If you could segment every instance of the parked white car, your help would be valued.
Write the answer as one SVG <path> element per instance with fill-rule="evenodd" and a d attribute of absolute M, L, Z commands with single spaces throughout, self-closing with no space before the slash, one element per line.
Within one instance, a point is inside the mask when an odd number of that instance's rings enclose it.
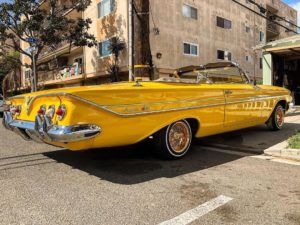
<path fill-rule="evenodd" d="M 4 100 L 3 102 L 3 97 L 0 93 L 0 113 L 3 113 L 3 108 Z"/>

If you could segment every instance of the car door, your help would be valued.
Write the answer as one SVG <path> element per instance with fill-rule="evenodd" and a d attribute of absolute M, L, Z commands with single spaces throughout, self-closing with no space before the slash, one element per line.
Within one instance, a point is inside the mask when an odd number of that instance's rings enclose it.
<path fill-rule="evenodd" d="M 225 126 L 231 126 L 246 127 L 260 120 L 262 113 L 261 115 L 262 102 L 258 98 L 260 91 L 257 87 L 251 84 L 228 84 L 224 90 L 224 95 L 226 100 L 225 113 Z"/>
<path fill-rule="evenodd" d="M 246 74 L 238 67 L 227 72 L 225 81 L 226 83 L 224 86 L 224 96 L 226 101 L 225 110 L 225 118 L 224 125 L 228 127 L 235 126 L 233 127 L 243 128 L 252 125 L 259 121 L 262 116 L 261 110 L 263 105 L 259 98 L 260 92 L 260 88 L 252 84 Z"/>

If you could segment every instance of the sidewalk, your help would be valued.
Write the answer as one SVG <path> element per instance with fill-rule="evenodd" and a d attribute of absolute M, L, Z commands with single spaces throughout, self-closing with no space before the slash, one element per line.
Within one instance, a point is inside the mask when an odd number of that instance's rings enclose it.
<path fill-rule="evenodd" d="M 300 149 L 289 149 L 288 146 L 288 140 L 286 140 L 284 141 L 264 150 L 264 154 L 268 156 L 278 157 L 292 160 L 299 161 L 300 161 Z M 295 108 L 291 109 L 287 116 L 289 117 L 287 118 L 293 118 L 295 119 L 291 119 L 290 122 L 298 123 L 299 125 L 298 131 L 300 131 L 300 117 L 298 116 L 300 112 L 300 107 L 293 107 Z"/>
<path fill-rule="evenodd" d="M 280 143 L 265 150 L 264 149 L 264 154 L 268 156 L 279 157 L 279 158 L 283 158 L 291 160 L 299 161 L 300 163 L 300 150 L 298 149 L 289 149 L 288 147 L 288 143 L 289 142 L 285 141 L 281 143 Z"/>

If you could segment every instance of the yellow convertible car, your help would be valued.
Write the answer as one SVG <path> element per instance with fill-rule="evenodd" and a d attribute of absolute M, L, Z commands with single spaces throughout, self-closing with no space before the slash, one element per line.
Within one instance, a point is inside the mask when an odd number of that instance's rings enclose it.
<path fill-rule="evenodd" d="M 265 123 L 272 130 L 279 130 L 283 127 L 285 114 L 292 99 L 290 91 L 279 87 L 254 85 L 236 63 L 224 62 L 222 63 L 213 63 L 203 66 L 191 66 L 177 70 L 173 76 L 159 79 L 153 82 L 129 82 L 104 85 L 67 88 L 20 95 L 6 100 L 3 124 L 6 128 L 15 132 L 27 140 L 32 140 L 66 148 L 72 150 L 79 150 L 130 145 L 150 138 L 154 142 L 156 151 L 166 158 L 181 158 L 189 151 L 193 137 L 198 138 L 250 127 Z"/>

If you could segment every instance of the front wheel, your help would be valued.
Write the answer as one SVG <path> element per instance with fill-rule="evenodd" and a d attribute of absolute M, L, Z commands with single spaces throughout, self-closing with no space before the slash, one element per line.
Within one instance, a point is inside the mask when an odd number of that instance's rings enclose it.
<path fill-rule="evenodd" d="M 178 159 L 183 157 L 186 155 L 190 148 L 192 140 L 192 133 L 190 125 L 186 120 L 183 120 L 175 122 L 174 123 L 165 128 L 158 132 L 155 138 L 155 148 L 157 153 L 162 157 L 166 159 Z"/>
<path fill-rule="evenodd" d="M 280 105 L 277 105 L 271 116 L 267 122 L 266 124 L 270 130 L 275 131 L 281 130 L 283 127 L 284 126 L 285 112 L 284 108 Z"/>

